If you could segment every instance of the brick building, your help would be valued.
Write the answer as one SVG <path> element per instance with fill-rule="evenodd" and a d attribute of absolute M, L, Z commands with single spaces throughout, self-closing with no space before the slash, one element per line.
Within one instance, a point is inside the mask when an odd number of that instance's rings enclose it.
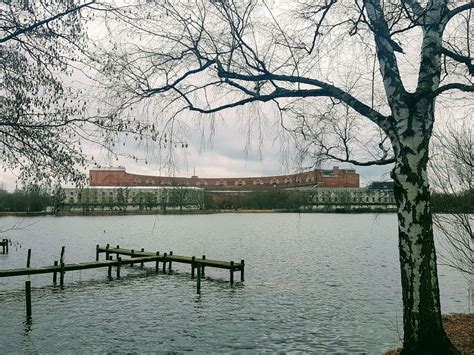
<path fill-rule="evenodd" d="M 178 186 L 197 187 L 212 191 L 225 190 L 234 190 L 238 191 L 253 190 L 267 190 L 304 187 L 345 188 L 359 188 L 359 176 L 354 169 L 340 169 L 335 165 L 332 170 L 316 170 L 287 175 L 252 177 L 228 178 L 200 178 L 194 175 L 190 178 L 182 177 L 175 177 L 153 176 L 133 174 L 127 173 L 125 168 L 121 167 L 90 170 L 90 186 L 113 186 L 117 187 L 160 186 L 164 187 L 169 186 Z"/>

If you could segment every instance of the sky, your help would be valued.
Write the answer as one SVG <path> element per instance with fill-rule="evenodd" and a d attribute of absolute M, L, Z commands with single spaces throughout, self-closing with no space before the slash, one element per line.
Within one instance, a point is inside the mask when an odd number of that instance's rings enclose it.
<path fill-rule="evenodd" d="M 99 150 L 95 147 L 89 147 L 89 151 L 102 166 L 124 166 L 129 173 L 156 175 L 190 176 L 195 174 L 201 177 L 227 177 L 262 176 L 288 174 L 311 168 L 311 161 L 305 162 L 302 166 L 295 163 L 293 145 L 284 140 L 285 145 L 279 137 L 278 130 L 273 126 L 266 126 L 262 128 L 263 134 L 259 134 L 257 127 L 248 128 L 239 119 L 234 111 L 227 111 L 222 113 L 222 119 L 216 123 L 215 132 L 211 134 L 212 130 L 209 125 L 203 131 L 196 125 L 191 124 L 186 136 L 187 148 L 176 148 L 172 165 L 166 165 L 160 158 L 156 151 L 143 145 L 127 145 L 126 152 L 146 156 L 147 163 L 143 160 L 136 162 L 130 159 L 120 158 L 116 160 L 106 153 Z M 321 168 L 330 168 L 334 165 L 338 165 L 343 168 L 354 168 L 360 174 L 362 184 L 366 185 L 372 181 L 389 179 L 390 166 L 356 167 L 346 164 L 327 162 Z M 17 186 L 15 171 L 1 170 L 0 175 L 0 186 L 10 191 Z"/>
<path fill-rule="evenodd" d="M 263 139 L 258 137 L 250 137 L 250 144 L 247 138 L 247 133 L 235 117 L 224 117 L 224 120 L 216 124 L 214 136 L 210 137 L 210 129 L 204 129 L 204 137 L 201 131 L 191 129 L 187 138 L 188 148 L 175 148 L 174 166 L 159 162 L 159 155 L 151 148 L 144 145 L 127 145 L 125 152 L 135 154 L 148 158 L 137 162 L 128 158 L 121 157 L 117 160 L 105 152 L 93 147 L 90 148 L 90 153 L 103 166 L 123 166 L 131 173 L 150 175 L 167 175 L 191 177 L 194 173 L 201 177 L 230 177 L 263 176 L 287 174 L 310 168 L 309 161 L 306 166 L 300 166 L 296 164 L 293 155 L 281 151 L 282 149 L 281 142 L 272 134 L 264 135 Z M 362 186 L 377 180 L 388 180 L 391 167 L 355 167 L 349 164 L 327 162 L 322 168 L 331 168 L 334 164 L 344 168 L 354 168 L 360 174 Z M 16 172 L 1 170 L 0 175 L 0 187 L 12 192 L 17 185 Z M 223 115 L 232 115 L 231 111 Z M 91 164 L 89 168 L 95 168 Z"/>

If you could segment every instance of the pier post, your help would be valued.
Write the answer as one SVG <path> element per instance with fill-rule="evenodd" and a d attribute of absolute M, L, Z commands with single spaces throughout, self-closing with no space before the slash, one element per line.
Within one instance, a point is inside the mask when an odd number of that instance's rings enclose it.
<path fill-rule="evenodd" d="M 106 252 L 106 260 L 109 260 L 109 254 L 110 254 L 108 250 L 110 246 L 108 243 L 106 246 L 107 251 Z"/>
<path fill-rule="evenodd" d="M 29 281 L 25 281 L 26 302 L 26 316 L 27 318 L 31 318 L 32 314 L 31 299 L 31 281 L 27 280 Z"/>
<path fill-rule="evenodd" d="M 202 277 L 205 277 L 205 266 L 203 265 L 201 265 L 201 269 Z M 206 256 L 204 255 L 202 255 L 202 259 L 205 260 L 206 258 Z"/>
<path fill-rule="evenodd" d="M 60 265 L 60 286 L 63 287 L 64 285 L 64 273 L 65 275 L 64 266 L 64 262 L 61 262 Z"/>
<path fill-rule="evenodd" d="M 159 262 L 160 261 L 156 260 L 155 268 L 155 272 L 158 273 L 159 267 Z M 159 256 L 159 251 L 157 251 L 156 254 L 156 256 Z"/>
<path fill-rule="evenodd" d="M 131 256 L 132 260 L 134 257 L 134 255 L 133 255 L 135 251 L 132 249 L 131 252 L 132 255 Z M 130 263 L 130 266 L 133 267 L 134 263 L 132 263 L 134 262 Z"/>
<path fill-rule="evenodd" d="M 60 259 L 60 263 L 64 263 L 65 247 L 66 246 L 62 246 L 61 249 Z"/>
<path fill-rule="evenodd" d="M 140 264 L 140 268 L 143 269 L 144 267 L 144 262 L 141 262 Z M 141 252 L 144 252 L 144 248 L 141 248 Z"/>
<path fill-rule="evenodd" d="M 119 279 L 120 279 L 120 275 L 121 261 L 121 257 L 119 256 L 117 256 L 117 262 L 118 262 L 116 270 L 116 278 Z"/>
<path fill-rule="evenodd" d="M 166 272 L 166 263 L 165 258 L 167 257 L 167 253 L 164 253 L 164 258 L 163 263 L 162 270 L 165 275 Z"/>
<path fill-rule="evenodd" d="M 191 278 L 194 279 L 195 275 L 195 256 L 192 256 L 191 269 Z"/>
<path fill-rule="evenodd" d="M 31 260 L 31 249 L 28 249 L 27 256 L 27 262 L 26 267 L 29 268 L 30 268 Z"/>
<path fill-rule="evenodd" d="M 109 265 L 108 268 L 108 278 L 111 279 L 112 279 L 112 265 Z M 112 256 L 109 256 L 108 260 L 110 261 L 112 260 Z"/>
<path fill-rule="evenodd" d="M 5 239 L 2 239 L 2 254 L 5 254 L 5 249 L 6 251 L 5 247 L 6 248 L 4 243 L 5 241 Z"/>
<path fill-rule="evenodd" d="M 116 258 L 117 258 L 121 255 L 119 253 L 116 253 Z M 116 247 L 116 249 L 119 249 L 120 248 L 118 244 Z"/>
<path fill-rule="evenodd" d="M 9 251 L 9 239 L 5 239 L 6 243 L 6 252 L 8 255 Z"/>
<path fill-rule="evenodd" d="M 241 282 L 244 282 L 244 277 L 245 261 L 243 260 L 241 260 Z"/>
<path fill-rule="evenodd" d="M 169 261 L 168 264 L 168 271 L 171 272 L 172 270 L 172 261 Z M 173 251 L 170 251 L 169 255 L 171 256 L 173 255 Z"/>
<path fill-rule="evenodd" d="M 97 243 L 96 248 L 96 261 L 99 261 L 99 246 Z"/>
<path fill-rule="evenodd" d="M 53 273 L 53 284 L 56 285 L 57 281 L 57 273 L 55 270 Z M 54 266 L 57 267 L 58 265 L 58 261 L 54 261 Z"/>
<path fill-rule="evenodd" d="M 199 263 L 197 266 L 197 294 L 200 294 L 201 284 L 201 266 Z"/>
<path fill-rule="evenodd" d="M 230 284 L 233 285 L 234 281 L 234 261 L 231 261 L 230 264 Z"/>

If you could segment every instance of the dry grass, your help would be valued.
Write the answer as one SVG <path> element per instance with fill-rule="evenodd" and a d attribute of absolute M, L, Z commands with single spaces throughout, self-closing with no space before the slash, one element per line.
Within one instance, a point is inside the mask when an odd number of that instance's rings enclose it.
<path fill-rule="evenodd" d="M 469 355 L 474 354 L 474 314 L 451 314 L 443 316 L 443 323 L 445 331 L 455 346 L 462 354 Z M 389 350 L 385 355 L 398 355 L 401 349 Z"/>

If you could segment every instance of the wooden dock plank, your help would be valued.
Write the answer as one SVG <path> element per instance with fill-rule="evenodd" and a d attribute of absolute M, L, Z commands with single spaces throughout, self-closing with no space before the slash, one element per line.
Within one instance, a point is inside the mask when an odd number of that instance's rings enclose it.
<path fill-rule="evenodd" d="M 206 266 L 225 269 L 232 269 L 236 271 L 241 270 L 243 264 L 236 262 L 232 267 L 230 262 L 218 260 L 209 259 L 195 258 L 195 263 L 202 266 Z M 150 252 L 134 251 L 133 254 L 131 249 L 117 248 L 110 248 L 100 247 L 97 249 L 99 253 L 106 253 L 123 255 L 130 256 L 134 256 L 134 262 L 137 262 L 138 260 L 137 256 L 156 256 L 156 252 Z M 192 257 L 175 255 L 167 255 L 165 260 L 175 262 L 189 264 L 193 264 Z M 160 257 L 164 254 L 160 252 Z"/>
<path fill-rule="evenodd" d="M 61 265 L 56 266 L 52 265 L 50 266 L 45 266 L 33 268 L 23 268 L 4 270 L 0 270 L 0 278 L 5 277 L 20 276 L 41 274 L 57 272 L 61 272 Z M 98 268 L 103 268 L 111 266 L 116 266 L 120 263 L 116 260 L 108 260 L 103 261 L 98 261 L 68 264 L 64 264 L 64 272 Z M 162 261 L 164 257 L 160 256 L 154 256 L 150 257 L 143 257 L 131 259 L 121 259 L 121 265 L 131 264 L 132 263 L 141 262 Z"/>

